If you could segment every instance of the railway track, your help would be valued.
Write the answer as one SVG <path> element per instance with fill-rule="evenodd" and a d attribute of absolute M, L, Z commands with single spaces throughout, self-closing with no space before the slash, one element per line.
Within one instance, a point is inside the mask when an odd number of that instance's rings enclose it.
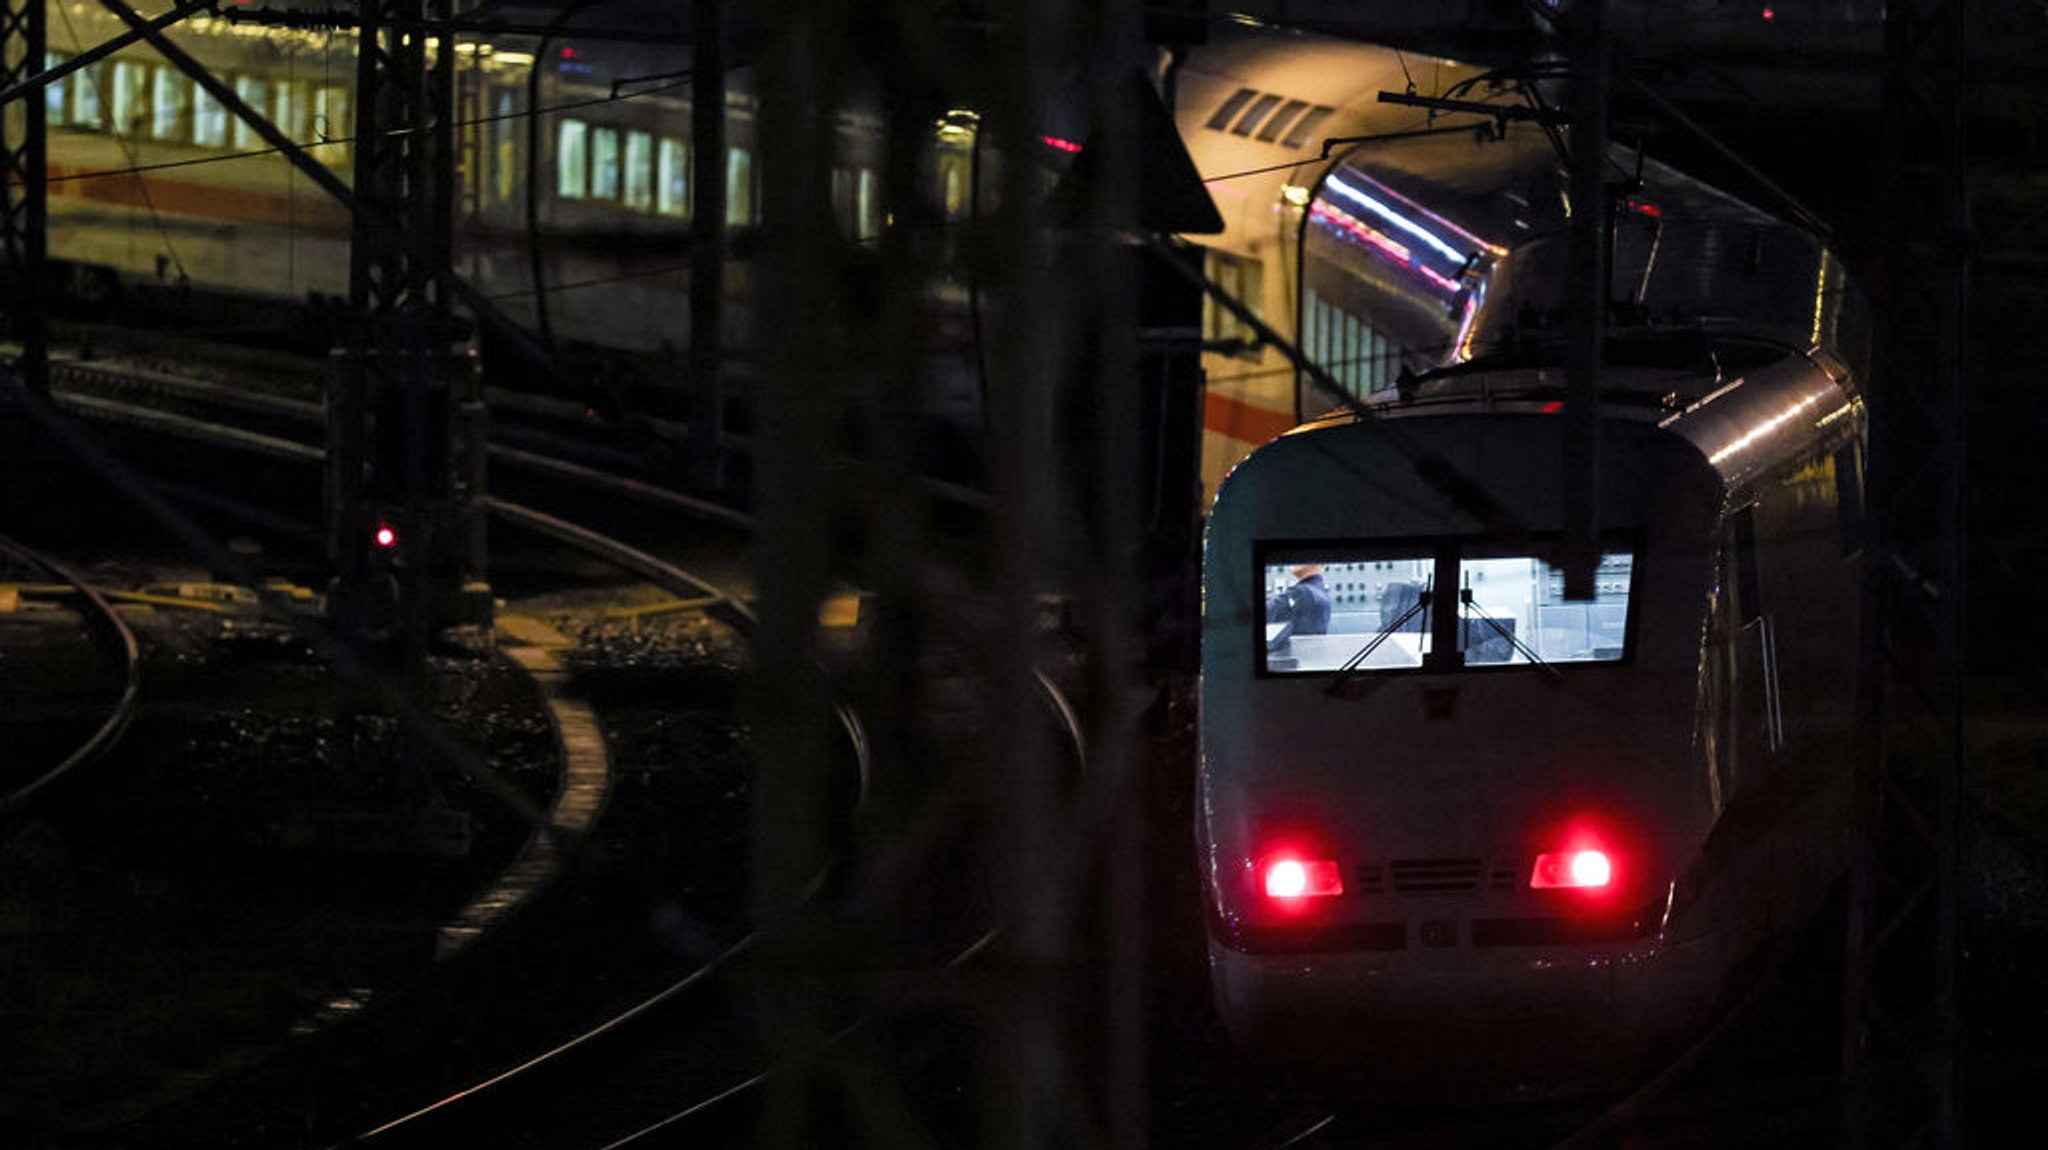
<path fill-rule="evenodd" d="M 6 791 L 0 793 L 0 834 L 5 834 L 30 816 L 53 791 L 75 784 L 113 750 L 128 729 L 136 713 L 141 695 L 141 651 L 135 635 L 104 595 L 62 563 L 0 535 L 0 555 L 26 568 L 43 571 L 59 580 L 65 596 L 78 607 L 88 629 L 116 667 L 120 690 L 103 721 L 74 749 L 46 769 L 10 772 L 5 778 Z"/>
<path fill-rule="evenodd" d="M 335 1145 L 400 1146 L 466 1140 L 483 1133 L 499 1144 L 584 1144 L 600 1123 L 615 1134 L 607 1144 L 626 1146 L 711 1124 L 751 1121 L 747 1101 L 888 1021 L 857 1003 L 833 1008 L 845 1021 L 794 1052 L 786 1045 L 770 1055 L 730 1028 L 747 1003 L 733 999 L 735 981 L 751 986 L 750 959 L 762 946 L 762 933 L 801 932 L 817 926 L 792 923 L 762 927 L 657 991 L 538 1053 L 425 1104 L 369 1125 Z M 319 449 L 264 429 L 224 426 L 202 416 L 214 401 L 303 429 L 315 425 L 319 412 L 309 403 L 269 399 L 238 405 L 231 390 L 158 372 L 138 376 L 144 395 L 171 396 L 187 411 L 168 413 L 108 395 L 124 385 L 105 365 L 96 365 L 88 378 L 61 372 L 57 402 L 90 417 L 116 419 L 234 449 L 311 462 Z M 489 510 L 502 521 L 593 555 L 675 595 L 692 598 L 743 631 L 753 624 L 744 601 L 712 582 L 630 545 L 520 504 L 493 500 Z M 505 447 L 505 457 L 538 471 L 617 491 L 655 505 L 733 527 L 751 526 L 744 516 L 585 465 Z M 1040 671 L 1034 678 L 1048 720 L 1079 771 L 1085 759 L 1079 717 L 1052 679 Z M 865 773 L 865 735 L 849 706 L 836 711 L 854 763 Z M 955 951 L 940 967 L 946 973 L 970 966 L 992 938 L 985 933 Z M 703 1074 L 704 1034 L 722 1031 L 733 1052 Z M 534 1096 L 543 1092 L 550 1098 L 587 1100 L 534 1111 Z M 562 1130 L 565 1141 L 535 1140 L 542 1124 Z"/>

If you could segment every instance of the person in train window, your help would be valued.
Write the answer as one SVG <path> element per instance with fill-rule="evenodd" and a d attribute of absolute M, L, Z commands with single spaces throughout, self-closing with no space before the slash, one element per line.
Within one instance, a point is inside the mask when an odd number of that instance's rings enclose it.
<path fill-rule="evenodd" d="M 1323 565 L 1318 563 L 1302 563 L 1289 568 L 1296 583 L 1267 601 L 1265 607 L 1265 621 L 1269 628 L 1276 624 L 1280 625 L 1268 641 L 1268 650 L 1278 650 L 1293 634 L 1316 635 L 1328 633 L 1332 610 L 1332 600 L 1323 578 Z"/>

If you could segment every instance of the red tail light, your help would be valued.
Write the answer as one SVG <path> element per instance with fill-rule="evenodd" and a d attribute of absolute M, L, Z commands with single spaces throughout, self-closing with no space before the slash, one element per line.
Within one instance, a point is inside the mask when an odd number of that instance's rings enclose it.
<path fill-rule="evenodd" d="M 1261 888 L 1267 897 L 1278 900 L 1292 900 L 1338 896 L 1344 893 L 1340 869 L 1336 861 L 1325 859 L 1303 859 L 1289 854 L 1265 859 L 1258 867 Z"/>
<path fill-rule="evenodd" d="M 1540 854 L 1536 857 L 1529 883 L 1531 889 L 1574 888 L 1605 888 L 1613 881 L 1614 871 L 1612 860 L 1606 852 L 1594 848 L 1572 851 Z"/>

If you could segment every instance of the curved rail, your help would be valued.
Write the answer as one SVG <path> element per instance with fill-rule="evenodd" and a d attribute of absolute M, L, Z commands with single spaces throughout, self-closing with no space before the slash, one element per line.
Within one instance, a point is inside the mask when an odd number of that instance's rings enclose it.
<path fill-rule="evenodd" d="M 336 1145 L 351 1146 L 371 1142 L 429 1119 L 586 1048 L 619 1031 L 723 971 L 759 943 L 765 928 L 758 927 L 667 987 L 541 1053 L 434 1102 L 387 1121 Z M 743 633 L 751 635 L 758 622 L 753 610 L 731 592 L 684 569 L 616 539 L 525 506 L 494 499 L 488 501 L 488 510 L 503 521 L 540 533 L 634 573 L 673 594 L 694 594 L 711 597 Z M 848 703 L 835 703 L 835 714 L 854 752 L 858 781 L 855 810 L 865 802 L 871 771 L 869 743 L 864 726 Z M 798 906 L 806 906 L 823 890 L 832 868 L 830 863 L 810 881 Z"/>
<path fill-rule="evenodd" d="M 87 622 L 108 646 L 117 648 L 123 664 L 123 691 L 109 716 L 87 741 L 52 769 L 0 799 L 0 831 L 19 820 L 58 783 L 69 778 L 105 756 L 131 725 L 139 702 L 141 673 L 140 650 L 134 633 L 104 597 L 69 568 L 0 535 L 0 550 L 25 564 L 45 569 L 72 586 L 88 605 Z"/>
<path fill-rule="evenodd" d="M 756 946 L 764 928 L 758 928 L 664 989 L 542 1053 L 428 1105 L 378 1125 L 335 1145 L 360 1145 L 406 1129 L 587 1048 L 662 1007 L 721 972 Z M 631 545 L 522 505 L 487 499 L 487 510 L 501 519 L 594 554 L 676 594 L 698 594 L 716 600 L 714 608 L 748 634 L 759 625 L 752 609 L 731 592 Z M 752 531 L 757 523 L 744 513 L 638 481 L 514 448 L 493 446 L 493 457 L 589 485 L 598 485 L 667 509 Z M 153 429 L 203 439 L 225 447 L 302 460 L 323 458 L 321 449 L 182 417 L 168 417 L 123 403 L 74 396 L 66 400 L 104 418 L 148 419 Z M 871 1021 L 860 1018 L 806 1051 L 712 1094 L 612 1144 L 623 1147 L 745 1093 L 818 1055 Z M 1086 769 L 1086 739 L 1078 713 L 1058 686 L 1041 670 L 1032 671 L 1042 698 L 1065 735 L 1079 769 Z M 859 774 L 856 810 L 865 799 L 870 781 L 870 744 L 857 715 L 844 702 L 835 704 L 836 715 L 854 751 Z M 1000 936 L 1000 928 L 985 932 L 945 964 L 951 971 L 973 960 Z M 830 872 L 830 863 L 808 886 L 802 905 L 807 905 L 824 886 Z"/>

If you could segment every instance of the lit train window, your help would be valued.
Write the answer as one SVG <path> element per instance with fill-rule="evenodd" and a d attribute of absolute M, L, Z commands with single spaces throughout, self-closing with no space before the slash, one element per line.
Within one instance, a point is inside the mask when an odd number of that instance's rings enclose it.
<path fill-rule="evenodd" d="M 299 141 L 306 139 L 308 134 L 308 100 L 305 84 L 293 81 L 280 81 L 273 86 L 269 113 L 271 121 L 288 140 Z"/>
<path fill-rule="evenodd" d="M 741 226 L 752 224 L 757 218 L 755 201 L 752 156 L 751 149 L 732 145 L 727 152 L 727 177 L 726 181 L 727 207 L 727 226 Z"/>
<path fill-rule="evenodd" d="M 1430 595 L 1438 576 L 1438 557 L 1433 543 L 1392 546 L 1340 545 L 1269 550 L 1260 557 L 1261 669 L 1272 674 L 1333 673 L 1347 668 L 1368 671 L 1421 668 L 1432 641 Z"/>
<path fill-rule="evenodd" d="M 876 170 L 867 166 L 857 169 L 855 196 L 855 238 L 862 241 L 880 237 L 884 227 L 884 216 L 879 187 L 879 178 Z"/>
<path fill-rule="evenodd" d="M 1205 255 L 1207 277 L 1232 298 L 1243 304 L 1256 316 L 1263 313 L 1263 286 L 1262 265 L 1259 261 L 1212 250 Z M 1255 330 L 1211 297 L 1204 294 L 1204 339 L 1213 343 L 1238 340 L 1241 345 L 1234 353 L 1255 358 L 1259 355 Z"/>
<path fill-rule="evenodd" d="M 514 120 L 517 104 L 515 95 L 510 90 L 499 90 L 494 94 L 492 108 L 493 121 L 489 126 L 491 146 L 489 185 L 494 203 L 507 203 L 515 196 L 522 173 L 518 171 Z"/>
<path fill-rule="evenodd" d="M 156 68 L 151 96 L 153 107 L 150 135 L 157 140 L 183 142 L 190 137 L 190 94 L 194 89 L 190 81 L 170 67 Z"/>
<path fill-rule="evenodd" d="M 592 128 L 590 139 L 591 166 L 590 193 L 592 198 L 609 200 L 618 199 L 620 187 L 620 143 L 618 130 L 607 127 Z"/>
<path fill-rule="evenodd" d="M 320 150 L 321 158 L 331 165 L 341 165 L 348 162 L 350 147 L 347 141 L 353 132 L 349 90 L 343 87 L 330 85 L 319 88 L 314 92 L 313 115 L 313 139 L 327 142 Z"/>
<path fill-rule="evenodd" d="M 629 131 L 625 138 L 624 202 L 628 208 L 644 211 L 653 206 L 653 151 L 651 134 L 641 131 Z"/>
<path fill-rule="evenodd" d="M 63 79 L 45 86 L 46 122 L 53 125 L 62 125 L 67 122 L 68 102 L 68 83 Z M 45 57 L 45 70 L 54 69 L 70 59 L 67 55 L 60 53 L 47 53 Z"/>
<path fill-rule="evenodd" d="M 234 90 L 237 97 L 253 108 L 262 109 L 269 106 L 269 85 L 264 79 L 248 76 L 238 76 L 234 83 Z M 247 150 L 260 146 L 260 138 L 249 124 L 237 116 L 232 127 L 233 145 L 236 150 Z"/>
<path fill-rule="evenodd" d="M 69 77 L 73 109 L 71 122 L 74 127 L 97 130 L 105 127 L 100 87 L 100 80 L 102 65 L 95 63 L 80 69 Z"/>
<path fill-rule="evenodd" d="M 142 134 L 147 125 L 148 97 L 148 67 L 140 63 L 128 61 L 117 61 L 113 67 L 111 106 L 112 121 L 116 132 Z"/>
<path fill-rule="evenodd" d="M 1535 555 L 1461 559 L 1458 627 L 1459 643 L 1468 664 L 1618 662 L 1624 655 L 1633 571 L 1633 554 L 1622 551 L 1601 554 L 1595 576 L 1596 597 L 1590 601 L 1567 601 L 1563 594 L 1564 570 Z"/>
<path fill-rule="evenodd" d="M 229 117 L 226 107 L 204 88 L 195 88 L 193 95 L 193 142 L 202 147 L 226 147 L 229 137 Z"/>
<path fill-rule="evenodd" d="M 657 150 L 657 210 L 661 215 L 687 217 L 690 210 L 690 197 L 688 153 L 687 144 L 675 137 L 662 137 Z"/>
<path fill-rule="evenodd" d="M 1635 553 L 1629 546 L 1610 546 L 1599 556 L 1592 601 L 1567 601 L 1554 545 L 1515 549 L 1478 541 L 1427 541 L 1397 545 L 1357 543 L 1262 547 L 1258 556 L 1262 636 L 1260 669 L 1267 674 L 1301 674 L 1556 665 L 1621 661 L 1628 651 Z M 1440 658 L 1431 652 L 1438 639 L 1448 647 Z"/>
<path fill-rule="evenodd" d="M 563 199 L 583 199 L 588 195 L 589 185 L 588 150 L 589 128 L 586 122 L 574 119 L 563 119 L 558 128 L 556 158 L 557 182 L 557 196 Z"/>

